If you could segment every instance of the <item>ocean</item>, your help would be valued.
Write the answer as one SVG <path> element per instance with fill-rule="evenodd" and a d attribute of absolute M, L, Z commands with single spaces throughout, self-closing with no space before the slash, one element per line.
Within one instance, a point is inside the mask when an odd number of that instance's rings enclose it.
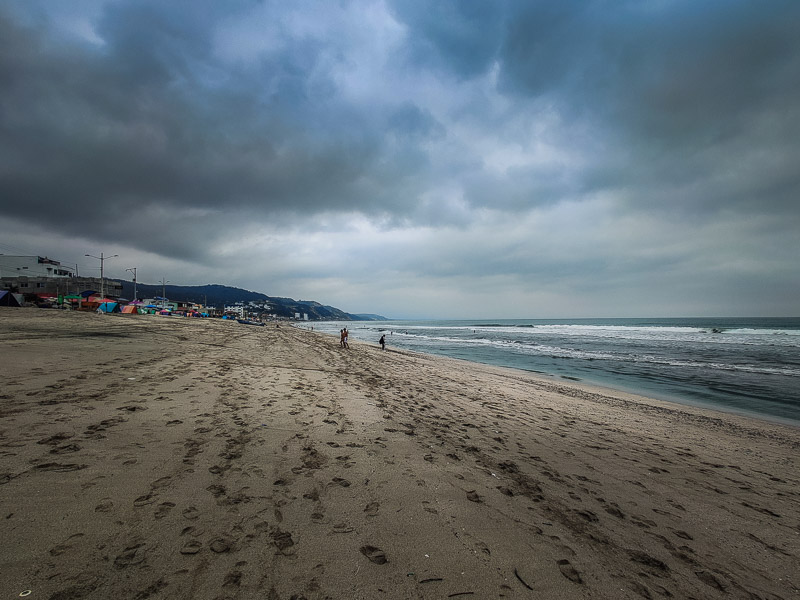
<path fill-rule="evenodd" d="M 661 318 L 657 319 L 500 320 L 343 322 L 339 321 L 305 323 L 301 326 L 336 335 L 346 325 L 352 339 L 375 343 L 385 332 L 387 346 L 528 371 L 573 381 L 581 381 L 678 403 L 701 406 L 800 426 L 800 318 Z"/>

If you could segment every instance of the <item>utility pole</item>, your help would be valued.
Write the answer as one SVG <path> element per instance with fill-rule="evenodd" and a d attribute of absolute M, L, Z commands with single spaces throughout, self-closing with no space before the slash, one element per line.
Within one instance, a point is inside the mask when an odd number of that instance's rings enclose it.
<path fill-rule="evenodd" d="M 125 270 L 131 272 L 132 272 L 133 276 L 134 292 L 134 301 L 138 300 L 137 299 L 137 268 L 133 267 L 135 268 L 129 268 Z"/>
<path fill-rule="evenodd" d="M 104 260 L 105 260 L 120 256 L 116 254 L 108 257 L 104 257 L 102 251 L 100 257 L 95 256 L 87 254 L 84 255 L 87 257 L 91 257 L 100 260 L 101 269 L 100 273 L 101 283 L 101 291 L 100 289 L 101 300 L 105 299 L 104 273 Z"/>
<path fill-rule="evenodd" d="M 162 277 L 162 308 L 166 308 L 165 286 L 169 281 Z"/>

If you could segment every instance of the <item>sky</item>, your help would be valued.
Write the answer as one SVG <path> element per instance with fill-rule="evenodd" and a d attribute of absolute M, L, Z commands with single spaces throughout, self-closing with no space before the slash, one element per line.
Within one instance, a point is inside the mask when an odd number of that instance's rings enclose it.
<path fill-rule="evenodd" d="M 104 262 L 106 276 L 130 279 L 134 266 L 142 283 L 221 284 L 395 318 L 550 318 L 676 316 L 800 316 L 800 3 L 795 0 L 394 1 L 8 0 L 0 3 L 0 254 L 46 255 L 89 275 L 99 275 L 99 260 L 84 255 L 119 255 Z"/>

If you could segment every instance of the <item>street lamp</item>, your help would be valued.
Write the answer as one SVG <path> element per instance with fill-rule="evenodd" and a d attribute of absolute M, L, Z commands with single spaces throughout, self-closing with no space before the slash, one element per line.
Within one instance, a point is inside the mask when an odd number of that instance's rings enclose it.
<path fill-rule="evenodd" d="M 162 308 L 166 308 L 166 302 L 165 287 L 166 283 L 169 283 L 169 281 L 162 277 Z"/>
<path fill-rule="evenodd" d="M 137 268 L 133 267 L 135 268 L 127 268 L 126 271 L 132 272 L 133 276 L 134 290 L 134 301 L 138 300 L 137 299 Z"/>
<path fill-rule="evenodd" d="M 101 273 L 100 271 L 101 279 L 101 300 L 105 299 L 104 276 L 104 260 L 120 256 L 116 254 L 108 257 L 104 257 L 104 255 L 101 251 L 101 256 L 99 257 L 88 254 L 85 254 L 86 257 L 91 257 L 100 260 L 101 264 Z"/>

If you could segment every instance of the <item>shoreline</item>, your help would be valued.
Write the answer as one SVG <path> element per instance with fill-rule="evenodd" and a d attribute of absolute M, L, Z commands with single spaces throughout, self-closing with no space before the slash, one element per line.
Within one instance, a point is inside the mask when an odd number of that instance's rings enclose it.
<path fill-rule="evenodd" d="M 349 352 L 327 335 L 292 327 L 251 327 L 208 320 L 0 309 L 0 327 L 8 356 L 0 400 L 0 555 L 7 593 L 56 600 L 109 597 L 206 599 L 267 597 L 274 600 L 340 598 L 624 598 L 697 597 L 710 598 L 795 597 L 800 591 L 796 570 L 800 553 L 798 429 L 549 378 L 517 370 L 352 342 Z"/>
<path fill-rule="evenodd" d="M 683 401 L 676 395 L 664 394 L 660 396 L 649 395 L 650 390 L 638 390 L 625 386 L 607 385 L 601 382 L 510 366 L 497 365 L 479 361 L 452 357 L 445 355 L 387 346 L 389 352 L 406 353 L 411 356 L 426 356 L 465 363 L 493 369 L 505 370 L 511 373 L 522 373 L 546 382 L 561 383 L 565 386 L 573 386 L 583 388 L 590 392 L 612 396 L 620 395 L 638 398 L 645 403 L 650 402 L 664 403 L 667 407 L 693 409 L 708 413 L 711 418 L 716 414 L 793 428 L 800 428 L 800 420 L 790 419 L 760 412 L 722 407 L 713 403 L 688 400 Z M 338 340 L 335 334 L 315 330 L 310 331 L 300 324 L 290 325 L 300 330 L 329 337 Z M 355 339 L 350 342 L 370 347 L 374 345 L 366 341 Z"/>

